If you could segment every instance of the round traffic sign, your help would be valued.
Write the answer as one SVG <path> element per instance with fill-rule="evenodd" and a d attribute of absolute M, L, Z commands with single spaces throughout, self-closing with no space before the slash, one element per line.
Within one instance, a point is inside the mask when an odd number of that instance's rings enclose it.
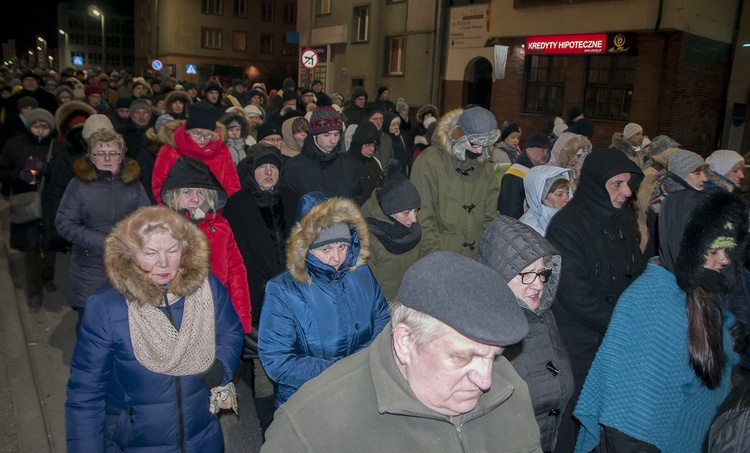
<path fill-rule="evenodd" d="M 160 71 L 163 67 L 163 63 L 160 60 L 156 59 L 152 61 L 151 65 L 152 69 L 156 71 Z"/>
<path fill-rule="evenodd" d="M 307 69 L 312 69 L 316 67 L 319 61 L 319 55 L 315 50 L 311 48 L 307 48 L 302 51 L 301 56 L 301 65 Z"/>

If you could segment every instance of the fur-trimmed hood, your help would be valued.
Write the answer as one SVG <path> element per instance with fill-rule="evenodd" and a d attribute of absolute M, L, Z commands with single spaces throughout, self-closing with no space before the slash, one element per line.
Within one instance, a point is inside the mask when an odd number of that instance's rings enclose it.
<path fill-rule="evenodd" d="M 97 113 L 93 107 L 86 103 L 76 100 L 72 100 L 69 102 L 61 105 L 55 112 L 55 129 L 63 136 L 65 136 L 69 130 L 65 125 L 72 117 L 80 115 L 86 118 Z"/>
<path fill-rule="evenodd" d="M 156 136 L 163 145 L 167 145 L 173 148 L 178 148 L 177 144 L 174 138 L 176 130 L 183 124 L 186 123 L 186 120 L 176 120 L 162 126 Z M 222 142 L 226 145 L 227 135 L 227 131 L 224 125 L 217 121 L 216 126 L 222 138 Z"/>
<path fill-rule="evenodd" d="M 233 121 L 237 121 L 240 126 L 242 139 L 246 139 L 250 134 L 250 124 L 244 112 L 242 113 L 227 110 L 227 111 L 220 119 L 220 123 L 224 125 L 228 130 L 229 124 Z M 228 134 L 223 134 L 224 137 Z"/>
<path fill-rule="evenodd" d="M 472 159 L 467 159 L 465 146 L 466 142 L 477 143 L 484 146 L 481 156 L 476 160 L 480 163 L 483 163 L 489 159 L 488 150 L 489 146 L 496 142 L 500 135 L 500 131 L 496 128 L 492 130 L 480 133 L 468 134 L 459 127 L 459 119 L 466 110 L 460 108 L 447 112 L 437 121 L 435 130 L 432 136 L 432 143 L 438 145 L 442 150 L 455 158 L 460 162 L 470 163 Z"/>
<path fill-rule="evenodd" d="M 301 197 L 298 207 L 298 215 L 304 215 L 294 226 L 287 244 L 287 268 L 292 278 L 299 283 L 311 284 L 313 276 L 326 272 L 353 272 L 359 267 L 363 266 L 370 254 L 369 233 L 367 225 L 358 208 L 354 202 L 348 199 L 336 197 L 321 201 L 322 197 L 315 192 Z M 346 261 L 339 271 L 333 271 L 328 265 L 326 269 L 311 269 L 310 264 L 310 247 L 318 237 L 322 229 L 330 227 L 334 222 L 342 222 L 349 225 L 351 234 L 351 243 Z"/>
<path fill-rule="evenodd" d="M 438 118 L 438 109 L 435 105 L 431 104 L 426 104 L 418 109 L 416 116 L 417 122 L 421 124 L 424 120 L 425 115 L 428 113 L 432 113 L 433 117 Z"/>
<path fill-rule="evenodd" d="M 173 140 L 174 131 L 182 124 L 186 122 L 186 120 L 175 120 L 164 124 L 159 129 L 158 133 L 156 132 L 154 127 L 149 128 L 145 133 L 147 149 L 155 156 L 157 155 L 161 147 L 169 140 Z"/>
<path fill-rule="evenodd" d="M 73 165 L 73 169 L 76 177 L 83 182 L 89 183 L 97 180 L 101 172 L 99 172 L 88 156 L 83 156 L 75 161 Z M 124 157 L 120 165 L 120 173 L 116 176 L 126 184 L 130 184 L 134 182 L 138 182 L 141 174 L 140 168 L 137 162 L 132 158 Z"/>
<path fill-rule="evenodd" d="M 186 118 L 187 114 L 187 110 L 188 106 L 192 104 L 192 99 L 187 92 L 181 91 L 172 91 L 167 94 L 165 101 L 165 109 L 167 113 L 176 118 L 179 116 L 180 120 Z M 183 113 L 178 115 L 172 110 L 171 105 L 175 100 L 181 100 L 184 104 Z"/>
<path fill-rule="evenodd" d="M 135 263 L 131 256 L 125 253 L 124 247 L 119 238 L 121 233 L 117 225 L 105 241 L 104 260 L 105 270 L 108 278 L 114 289 L 123 295 L 128 300 L 135 301 L 142 305 L 149 304 L 155 306 L 163 305 L 164 291 L 152 281 Z M 182 298 L 196 292 L 209 275 L 209 246 L 205 235 L 195 226 L 186 221 L 188 231 L 186 252 L 183 254 L 177 276 L 167 285 L 167 292 Z M 164 207 L 147 207 L 142 209 L 169 209 Z"/>
<path fill-rule="evenodd" d="M 705 172 L 709 183 L 722 189 L 728 192 L 734 192 L 737 188 L 732 182 L 725 177 L 715 172 L 708 167 Z"/>

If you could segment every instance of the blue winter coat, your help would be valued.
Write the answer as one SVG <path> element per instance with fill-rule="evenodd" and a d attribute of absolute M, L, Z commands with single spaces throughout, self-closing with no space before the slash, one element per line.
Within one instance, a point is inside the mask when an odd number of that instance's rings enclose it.
<path fill-rule="evenodd" d="M 181 442 L 187 452 L 223 452 L 222 433 L 217 416 L 209 412 L 209 391 L 196 376 L 169 376 L 149 371 L 136 360 L 131 343 L 127 307 L 124 296 L 108 285 L 92 295 L 88 301 L 72 361 L 65 410 L 67 448 L 68 452 L 160 451 L 179 452 Z M 224 288 L 216 277 L 210 276 L 210 285 L 215 303 L 216 357 L 223 365 L 222 386 L 229 382 L 236 371 L 244 339 L 240 322 Z M 175 327 L 179 330 L 183 316 L 184 298 L 170 305 Z M 184 429 L 180 429 L 181 416 Z"/>
<path fill-rule="evenodd" d="M 367 347 L 382 330 L 390 319 L 386 301 L 378 283 L 364 261 L 369 253 L 369 238 L 364 220 L 353 202 L 338 197 L 318 205 L 295 226 L 287 247 L 287 270 L 267 283 L 263 308 L 260 319 L 258 343 L 260 359 L 267 374 L 275 383 L 275 399 L 278 408 L 307 381 L 317 376 L 337 361 Z M 332 221 L 349 223 L 352 241 L 347 258 L 338 271 L 320 261 L 309 252 L 309 247 L 317 237 L 321 227 L 330 226 Z"/>

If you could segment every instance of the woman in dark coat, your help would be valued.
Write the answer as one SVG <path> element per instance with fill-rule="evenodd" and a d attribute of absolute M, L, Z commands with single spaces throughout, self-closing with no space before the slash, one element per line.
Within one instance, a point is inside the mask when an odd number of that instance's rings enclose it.
<path fill-rule="evenodd" d="M 354 133 L 349 151 L 358 163 L 357 175 L 358 173 L 364 201 L 369 199 L 374 189 L 382 187 L 385 176 L 382 169 L 382 165 L 388 162 L 382 163 L 375 157 L 380 145 L 381 133 L 374 124 L 368 121 L 357 127 Z"/>
<path fill-rule="evenodd" d="M 76 176 L 69 184 L 61 201 L 54 223 L 62 237 L 73 244 L 69 273 L 70 279 L 67 292 L 68 303 L 79 313 L 79 326 L 88 297 L 106 283 L 103 265 L 104 240 L 115 224 L 141 207 L 151 205 L 139 180 L 140 170 L 134 159 L 124 158 L 125 146 L 123 137 L 112 130 L 98 129 L 87 139 L 89 153 L 75 162 L 74 169 Z"/>
<path fill-rule="evenodd" d="M 27 129 L 25 134 L 14 138 L 7 142 L 0 157 L 0 179 L 4 188 L 10 188 L 11 195 L 37 190 L 44 177 L 45 183 L 43 192 L 49 190 L 49 160 L 64 149 L 64 144 L 54 138 L 55 122 L 51 113 L 43 109 L 34 109 L 27 118 Z M 54 264 L 44 261 L 42 254 L 44 217 L 54 217 L 54 212 L 45 211 L 45 203 L 42 204 L 43 219 L 20 223 L 10 223 L 10 246 L 25 252 L 27 287 L 27 302 L 30 308 L 37 309 L 42 306 L 42 296 L 43 276 L 51 271 L 44 269 Z"/>

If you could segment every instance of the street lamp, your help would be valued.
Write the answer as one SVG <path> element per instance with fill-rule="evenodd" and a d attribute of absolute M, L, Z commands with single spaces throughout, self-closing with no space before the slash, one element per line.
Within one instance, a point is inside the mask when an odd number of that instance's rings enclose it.
<path fill-rule="evenodd" d="M 62 65 L 67 65 L 69 60 L 69 34 L 62 29 L 58 29 L 59 33 L 65 37 L 65 43 L 62 50 L 62 54 L 58 59 L 60 66 L 60 71 L 65 67 Z"/>
<path fill-rule="evenodd" d="M 105 68 L 106 55 L 105 46 L 105 19 L 104 14 L 99 8 L 94 5 L 90 5 L 88 8 L 88 13 L 93 16 L 100 18 L 101 24 L 102 48 L 102 69 L 104 72 Z"/>

